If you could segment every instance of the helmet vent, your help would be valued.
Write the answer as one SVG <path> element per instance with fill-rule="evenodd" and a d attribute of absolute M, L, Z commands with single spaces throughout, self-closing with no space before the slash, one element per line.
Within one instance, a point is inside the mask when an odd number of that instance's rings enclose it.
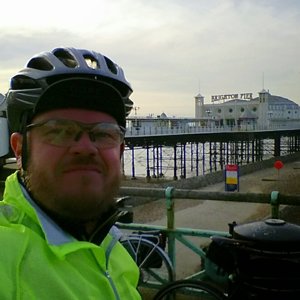
<path fill-rule="evenodd" d="M 97 59 L 91 55 L 85 54 L 87 55 L 83 55 L 83 56 L 88 67 L 95 70 L 98 69 L 100 69 L 100 67 L 99 63 Z"/>
<path fill-rule="evenodd" d="M 75 59 L 69 52 L 64 49 L 55 49 L 53 53 L 66 67 L 72 68 L 76 68 L 78 65 L 77 61 Z"/>
<path fill-rule="evenodd" d="M 41 70 L 48 71 L 52 70 L 53 68 L 52 64 L 46 59 L 43 57 L 37 57 L 33 58 L 28 62 L 27 67 L 30 68 Z"/>
<path fill-rule="evenodd" d="M 21 75 L 15 75 L 11 80 L 11 89 L 25 89 L 23 90 L 29 89 L 33 89 L 40 88 L 39 84 L 33 79 L 29 77 Z"/>
<path fill-rule="evenodd" d="M 115 63 L 114 63 L 108 58 L 104 56 L 104 58 L 106 62 L 108 68 L 113 74 L 117 74 L 118 71 L 116 66 Z"/>

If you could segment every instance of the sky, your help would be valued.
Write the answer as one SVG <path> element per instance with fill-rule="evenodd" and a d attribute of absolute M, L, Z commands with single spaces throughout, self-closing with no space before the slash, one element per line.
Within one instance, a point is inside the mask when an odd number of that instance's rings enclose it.
<path fill-rule="evenodd" d="M 194 97 L 199 93 L 205 97 L 205 102 L 210 103 L 212 95 L 252 93 L 255 98 L 263 88 L 269 90 L 271 94 L 284 97 L 300 104 L 300 0 L 128 0 L 103 0 L 73 1 L 15 0 L 13 1 L 1 1 L 0 34 L 0 93 L 5 94 L 9 87 L 10 78 L 19 71 L 34 54 L 63 46 L 94 50 L 107 56 L 121 66 L 134 91 L 131 98 L 134 102 L 134 109 L 130 115 L 144 116 L 165 114 L 171 117 L 195 117 Z"/>

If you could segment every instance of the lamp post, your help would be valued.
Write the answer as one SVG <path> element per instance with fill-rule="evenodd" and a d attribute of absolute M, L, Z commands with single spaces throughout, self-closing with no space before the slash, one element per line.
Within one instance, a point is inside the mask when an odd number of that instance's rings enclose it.
<path fill-rule="evenodd" d="M 133 108 L 135 117 L 134 126 L 137 132 L 140 128 L 140 125 L 137 119 L 137 111 L 141 108 L 136 106 L 134 107 Z"/>

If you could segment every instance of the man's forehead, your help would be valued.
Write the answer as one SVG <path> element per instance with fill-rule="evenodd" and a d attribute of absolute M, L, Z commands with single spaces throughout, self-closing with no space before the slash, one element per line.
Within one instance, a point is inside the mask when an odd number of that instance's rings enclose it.
<path fill-rule="evenodd" d="M 104 112 L 77 108 L 68 108 L 64 109 L 56 109 L 41 113 L 34 117 L 33 122 L 39 122 L 51 119 L 67 119 L 74 120 L 86 123 L 104 122 L 117 123 L 117 121 L 110 115 Z"/>

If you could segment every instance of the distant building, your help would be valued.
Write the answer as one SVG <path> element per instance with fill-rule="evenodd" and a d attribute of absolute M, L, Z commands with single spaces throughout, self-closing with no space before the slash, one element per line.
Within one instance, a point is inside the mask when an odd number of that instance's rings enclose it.
<path fill-rule="evenodd" d="M 300 108 L 298 104 L 288 99 L 278 96 L 272 95 L 267 91 L 263 89 L 256 98 L 252 98 L 252 93 L 219 95 L 212 96 L 212 102 L 208 104 L 204 104 L 204 97 L 199 93 L 195 98 L 195 118 L 177 117 L 168 117 L 166 113 L 157 116 L 149 115 L 148 117 L 134 116 L 127 118 L 127 136 L 138 135 L 177 134 L 240 130 L 244 131 L 259 130 L 271 130 L 300 128 Z"/>
<path fill-rule="evenodd" d="M 267 91 L 263 89 L 256 98 L 252 98 L 252 94 L 235 94 L 212 96 L 212 103 L 204 104 L 204 97 L 199 93 L 195 98 L 195 119 L 202 120 L 203 125 L 208 126 L 226 127 L 229 126 L 237 127 L 248 130 L 252 128 L 261 129 L 291 128 L 300 127 L 300 109 L 298 104 L 288 99 L 278 96 L 272 95 Z"/>

